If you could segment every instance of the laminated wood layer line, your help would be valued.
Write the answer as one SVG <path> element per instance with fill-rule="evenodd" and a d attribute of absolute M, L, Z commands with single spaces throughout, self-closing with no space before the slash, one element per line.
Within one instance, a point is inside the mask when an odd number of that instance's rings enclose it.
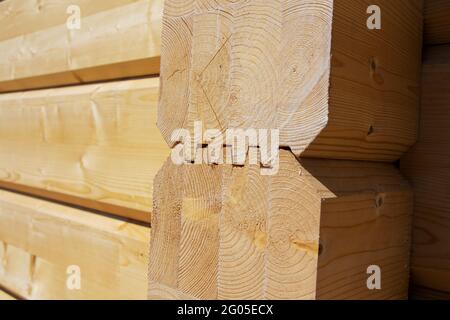
<path fill-rule="evenodd" d="M 90 8 L 91 15 L 81 16 L 80 29 L 69 29 L 65 21 L 53 26 L 0 41 L 0 92 L 16 91 L 73 84 L 141 76 L 159 73 L 160 47 L 162 8 L 162 0 L 141 0 L 130 3 L 126 2 L 122 5 L 117 1 L 112 2 L 109 10 L 101 11 L 101 8 L 108 9 L 107 4 L 95 6 L 81 1 L 73 3 Z M 17 24 L 22 24 L 11 15 L 2 18 L 12 20 Z M 33 20 L 29 23 L 36 23 L 38 27 L 46 23 L 38 23 Z M 49 5 L 48 1 L 44 2 L 43 6 Z M 22 19 L 19 13 L 15 18 Z M 41 18 L 45 20 L 44 16 L 38 13 Z M 12 31 L 3 31 L 7 33 Z"/>
<path fill-rule="evenodd" d="M 159 78 L 143 79 L 125 81 L 14 93 L 0 95 L 0 186 L 114 214 L 143 221 L 149 221 L 152 207 L 152 190 L 153 178 L 164 162 L 169 151 L 156 126 L 156 105 L 158 100 Z"/>
<path fill-rule="evenodd" d="M 415 199 L 412 258 L 412 280 L 415 285 L 444 292 L 450 293 L 450 159 L 450 137 L 448 131 L 450 127 L 450 45 L 429 47 L 425 52 L 423 71 L 422 98 L 419 142 L 404 156 L 401 162 L 401 170 L 411 182 L 414 189 Z"/>
<path fill-rule="evenodd" d="M 148 251 L 150 232 L 149 227 L 60 205 L 39 199 L 0 190 L 0 262 L 0 286 L 24 299 L 145 299 L 147 292 L 147 277 Z M 77 283 L 68 276 L 80 274 L 80 288 L 71 287 Z"/>
<path fill-rule="evenodd" d="M 168 143 L 172 146 L 177 142 L 170 139 L 174 129 L 183 128 L 192 130 L 196 121 L 201 121 L 204 129 L 216 129 L 224 132 L 230 128 L 255 129 L 280 129 L 280 146 L 289 147 L 298 156 L 337 159 L 381 161 L 395 161 L 416 142 L 418 120 L 419 86 L 422 40 L 422 0 L 373 0 L 370 4 L 379 6 L 382 13 L 382 25 L 380 31 L 367 28 L 369 2 L 365 0 L 338 0 L 290 1 L 286 0 L 208 1 L 204 4 L 194 1 L 166 0 L 163 20 L 161 74 L 163 86 L 158 118 L 158 125 Z"/>
<path fill-rule="evenodd" d="M 190 165 L 177 166 L 168 160 L 155 179 L 149 275 L 149 298 L 184 299 L 188 298 L 207 299 L 406 299 L 408 290 L 410 240 L 412 205 L 412 193 L 408 184 L 391 164 L 351 161 L 304 159 L 299 162 L 289 151 L 281 150 L 280 171 L 274 176 L 261 176 L 260 166 Z M 377 265 L 381 268 L 381 290 L 368 290 L 368 268 Z"/>

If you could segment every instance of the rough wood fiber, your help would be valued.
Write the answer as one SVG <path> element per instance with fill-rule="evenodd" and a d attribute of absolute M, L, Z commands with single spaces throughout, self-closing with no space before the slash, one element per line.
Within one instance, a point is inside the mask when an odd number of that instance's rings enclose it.
<path fill-rule="evenodd" d="M 380 6 L 382 11 L 382 30 L 370 30 L 366 27 L 368 2 L 361 0 L 312 0 L 190 1 L 166 0 L 163 21 L 161 78 L 164 87 L 159 108 L 158 125 L 169 145 L 174 146 L 171 135 L 174 130 L 180 128 L 192 129 L 194 121 L 202 121 L 205 129 L 249 128 L 280 129 L 281 146 L 289 146 L 296 155 L 340 159 L 393 161 L 398 159 L 416 140 L 419 78 L 422 31 L 422 0 L 378 0 L 369 2 Z"/>
<path fill-rule="evenodd" d="M 450 45 L 432 47 L 425 51 L 422 81 L 422 98 L 419 142 L 403 158 L 401 162 L 402 171 L 411 181 L 414 189 L 415 197 L 412 261 L 412 278 L 413 284 L 444 292 L 450 292 L 450 169 L 449 165 L 450 157 L 450 137 L 448 133 L 450 125 Z"/>
<path fill-rule="evenodd" d="M 22 34 L 16 37 L 0 41 L 0 92 L 39 88 L 139 76 L 159 73 L 160 40 L 162 7 L 162 0 L 141 0 L 128 4 L 112 6 L 110 10 L 103 11 L 81 18 L 81 30 L 68 30 L 65 21 L 54 26 L 31 33 Z M 17 20 L 22 16 L 18 15 Z"/>
<path fill-rule="evenodd" d="M 152 190 L 153 178 L 164 162 L 169 151 L 156 126 L 156 106 L 158 98 L 159 82 L 158 78 L 152 78 L 81 86 L 4 94 L 0 96 L 0 186 L 62 201 L 144 221 L 149 221 L 152 204 Z"/>
<path fill-rule="evenodd" d="M 282 150 L 278 175 L 262 177 L 259 166 L 191 165 L 176 166 L 169 159 L 155 179 L 155 205 L 152 217 L 152 240 L 149 256 L 159 258 L 150 262 L 149 297 L 171 299 L 190 298 L 213 299 L 401 299 L 407 297 L 408 283 L 409 250 L 412 197 L 408 184 L 390 164 L 309 159 L 299 162 L 290 152 Z M 372 264 L 382 268 L 382 291 L 371 291 L 366 287 L 367 269 Z"/>
<path fill-rule="evenodd" d="M 100 215 L 5 191 L 0 191 L 0 262 L 0 285 L 21 297 L 28 299 L 145 299 L 147 291 L 146 270 L 148 263 L 148 248 L 150 240 L 150 228 L 129 222 Z M 66 285 L 68 277 L 67 268 L 72 265 L 79 265 L 81 273 L 81 290 L 69 290 Z"/>
<path fill-rule="evenodd" d="M 425 0 L 424 11 L 424 39 L 425 43 L 429 45 L 446 44 L 450 44 L 450 1 L 446 0 Z"/>

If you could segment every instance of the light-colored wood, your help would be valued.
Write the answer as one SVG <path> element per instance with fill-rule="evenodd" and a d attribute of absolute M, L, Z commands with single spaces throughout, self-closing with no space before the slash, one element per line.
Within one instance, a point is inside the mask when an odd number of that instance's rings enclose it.
<path fill-rule="evenodd" d="M 450 147 L 450 137 L 448 132 L 450 125 L 450 45 L 430 47 L 425 52 L 422 81 L 422 99 L 419 142 L 403 158 L 401 162 L 402 171 L 409 179 L 414 187 L 415 197 L 415 202 L 412 262 L 412 280 L 415 285 L 450 293 Z"/>
<path fill-rule="evenodd" d="M 419 83 L 422 37 L 422 0 L 375 0 L 369 4 L 380 6 L 382 14 L 382 30 L 369 30 L 367 24 L 369 3 L 365 0 L 305 0 L 295 1 L 285 0 L 269 1 L 261 0 L 239 1 L 188 1 L 166 0 L 163 20 L 161 78 L 164 87 L 159 108 L 158 125 L 168 143 L 172 146 L 171 135 L 176 128 L 192 129 L 195 121 L 202 121 L 204 129 L 218 129 L 223 132 L 229 128 L 280 129 L 280 145 L 289 147 L 297 155 L 321 158 L 396 161 L 416 141 L 419 94 Z"/>
<path fill-rule="evenodd" d="M 16 298 L 12 296 L 8 293 L 4 291 L 3 292 L 0 288 L 0 301 L 7 301 L 16 300 Z"/>
<path fill-rule="evenodd" d="M 176 167 L 169 159 L 155 179 L 155 206 L 152 218 L 152 238 L 150 256 L 158 260 L 151 260 L 149 271 L 149 298 L 177 298 L 190 297 L 205 299 L 403 299 L 407 297 L 412 201 L 412 194 L 408 184 L 391 164 L 350 161 L 306 159 L 299 161 L 288 151 L 281 150 L 279 172 L 272 176 L 261 176 L 259 166 L 203 165 L 188 164 Z M 367 268 L 373 264 L 381 267 L 382 290 L 372 291 L 367 288 Z"/>
<path fill-rule="evenodd" d="M 28 299 L 145 299 L 147 292 L 147 280 L 148 248 L 150 240 L 150 228 L 126 221 L 92 213 L 5 191 L 0 191 L 0 262 L 0 285 L 21 297 Z M 66 284 L 69 276 L 67 272 L 68 266 L 79 266 L 81 274 L 81 290 L 70 290 Z"/>
<path fill-rule="evenodd" d="M 82 17 L 87 17 L 97 13 L 115 8 L 121 6 L 138 2 L 140 0 L 111 0 L 107 1 L 77 0 L 29 0 L 25 1 L 5 0 L 0 3 L 0 25 L 2 25 L 0 32 L 0 41 L 31 33 L 65 23 L 68 19 L 69 15 L 67 12 L 67 8 L 72 5 L 77 5 L 80 9 Z"/>
<path fill-rule="evenodd" d="M 22 34 L 16 37 L 0 41 L 0 92 L 58 86 L 63 85 L 146 75 L 159 73 L 160 39 L 162 7 L 162 0 L 141 0 L 129 4 L 119 5 L 111 4 L 112 9 L 99 12 L 82 18 L 80 30 L 69 30 L 65 21 L 57 25 L 31 33 Z M 101 10 L 101 6 L 94 10 Z"/>
<path fill-rule="evenodd" d="M 156 127 L 156 105 L 158 100 L 159 78 L 144 79 L 23 92 L 0 95 L 0 186 L 57 200 L 91 208 L 138 220 L 149 221 L 152 204 L 152 190 L 153 178 L 164 162 L 170 151 Z"/>
<path fill-rule="evenodd" d="M 446 0 L 425 0 L 424 13 L 424 39 L 425 43 L 429 45 L 446 44 L 450 44 L 450 1 Z"/>

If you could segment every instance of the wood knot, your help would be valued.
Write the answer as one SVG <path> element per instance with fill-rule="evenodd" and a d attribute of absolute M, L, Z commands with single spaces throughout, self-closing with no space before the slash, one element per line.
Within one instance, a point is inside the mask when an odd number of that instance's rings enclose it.
<path fill-rule="evenodd" d="M 384 195 L 381 194 L 377 195 L 377 196 L 375 200 L 375 206 L 377 209 L 381 208 L 384 204 Z"/>
<path fill-rule="evenodd" d="M 375 73 L 378 67 L 378 65 L 377 61 L 375 57 L 371 57 L 370 60 L 370 69 L 372 73 Z"/>
<path fill-rule="evenodd" d="M 379 85 L 383 85 L 384 83 L 384 79 L 380 71 L 378 59 L 376 57 L 372 57 L 369 61 L 370 75 L 374 82 Z"/>

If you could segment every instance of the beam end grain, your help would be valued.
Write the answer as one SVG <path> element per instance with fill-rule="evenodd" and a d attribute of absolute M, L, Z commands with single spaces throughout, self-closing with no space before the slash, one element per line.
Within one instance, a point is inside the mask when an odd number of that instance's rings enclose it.
<path fill-rule="evenodd" d="M 168 144 L 174 146 L 171 135 L 178 128 L 193 130 L 196 121 L 201 121 L 204 129 L 216 129 L 224 133 L 229 128 L 279 129 L 281 146 L 290 148 L 296 156 L 337 159 L 383 161 L 396 161 L 416 141 L 422 37 L 422 21 L 421 0 L 378 0 L 373 3 L 379 5 L 383 13 L 381 30 L 368 30 L 367 25 L 367 1 L 357 0 L 327 1 L 265 1 L 259 0 L 211 3 L 207 6 L 195 6 L 191 1 L 181 8 L 176 0 L 166 0 L 162 34 L 161 80 L 164 86 L 158 111 L 158 126 Z"/>
<path fill-rule="evenodd" d="M 262 177 L 259 166 L 203 165 L 188 164 L 176 166 L 169 159 L 157 176 L 155 183 L 155 211 L 152 217 L 152 242 L 150 256 L 159 258 L 152 261 L 149 271 L 150 281 L 155 285 L 149 289 L 149 297 L 177 298 L 186 295 L 201 299 L 403 299 L 407 297 L 412 197 L 411 188 L 392 165 L 380 163 L 306 159 L 299 161 L 288 151 L 282 150 L 278 175 Z M 378 264 L 383 271 L 383 290 L 370 291 L 367 287 L 367 267 Z"/>

